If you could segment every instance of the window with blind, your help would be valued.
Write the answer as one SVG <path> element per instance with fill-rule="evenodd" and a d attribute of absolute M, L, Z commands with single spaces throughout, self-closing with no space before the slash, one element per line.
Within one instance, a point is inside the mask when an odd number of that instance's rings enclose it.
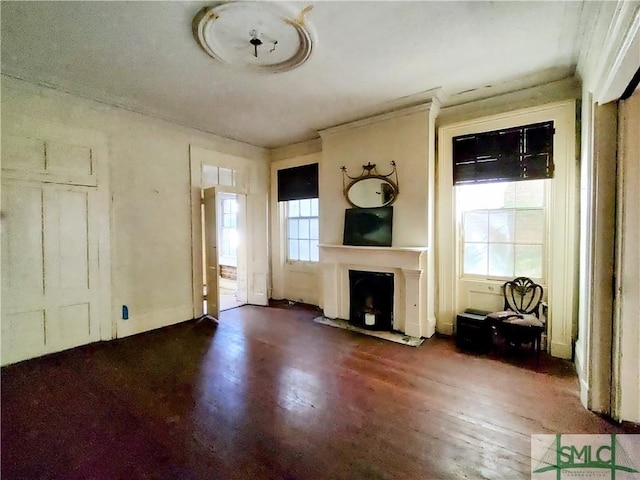
<path fill-rule="evenodd" d="M 454 185 L 464 185 L 482 183 L 509 182 L 552 178 L 554 169 L 553 160 L 553 140 L 554 130 L 553 121 L 539 123 L 480 133 L 453 137 L 453 175 Z"/>
<path fill-rule="evenodd" d="M 318 163 L 301 166 L 278 170 L 277 174 L 278 182 L 278 202 L 285 202 L 286 230 L 287 244 L 286 248 L 288 261 L 319 262 L 319 212 L 318 189 Z"/>

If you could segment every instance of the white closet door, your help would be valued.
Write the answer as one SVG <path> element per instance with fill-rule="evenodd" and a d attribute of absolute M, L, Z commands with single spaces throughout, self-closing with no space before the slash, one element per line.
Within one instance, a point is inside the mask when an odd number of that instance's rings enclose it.
<path fill-rule="evenodd" d="M 2 190 L 3 213 L 2 240 L 2 365 L 100 340 L 98 266 L 97 215 L 93 214 L 94 206 L 95 188 L 87 187 L 13 181 L 4 184 Z"/>

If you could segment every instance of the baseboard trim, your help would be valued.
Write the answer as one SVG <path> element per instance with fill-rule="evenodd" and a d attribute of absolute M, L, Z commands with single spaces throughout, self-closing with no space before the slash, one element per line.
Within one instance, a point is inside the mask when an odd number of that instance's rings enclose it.
<path fill-rule="evenodd" d="M 193 308 L 190 304 L 178 307 L 155 311 L 137 315 L 132 315 L 128 320 L 118 319 L 117 324 L 116 338 L 123 338 L 129 336 L 154 330 L 171 325 L 184 322 L 192 319 Z"/>
<path fill-rule="evenodd" d="M 550 351 L 551 356 L 564 359 L 572 359 L 572 346 L 569 344 L 551 342 L 551 346 Z"/>
<path fill-rule="evenodd" d="M 440 334 L 447 335 L 453 335 L 454 330 L 454 326 L 453 323 L 436 323 L 436 332 Z"/>

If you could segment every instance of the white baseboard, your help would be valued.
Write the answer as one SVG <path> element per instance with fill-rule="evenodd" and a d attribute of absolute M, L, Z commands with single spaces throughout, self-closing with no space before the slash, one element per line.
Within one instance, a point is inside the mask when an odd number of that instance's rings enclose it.
<path fill-rule="evenodd" d="M 436 332 L 445 335 L 453 335 L 454 330 L 454 326 L 453 323 L 444 323 L 440 322 L 442 323 L 436 323 L 436 329 L 435 327 Z"/>
<path fill-rule="evenodd" d="M 586 366 L 584 362 L 582 350 L 579 340 L 576 345 L 575 354 L 575 365 L 579 380 L 580 386 L 580 398 L 581 402 L 585 408 L 588 408 L 590 393 L 589 383 L 587 377 Z"/>
<path fill-rule="evenodd" d="M 423 336 L 427 338 L 429 338 L 435 334 L 436 330 L 436 320 L 435 316 L 431 316 L 427 318 L 426 332 Z"/>
<path fill-rule="evenodd" d="M 192 319 L 193 309 L 193 305 L 190 304 L 181 306 L 157 311 L 147 312 L 137 315 L 133 311 L 128 320 L 118 319 L 116 327 L 116 338 L 121 338 L 179 323 Z"/>
<path fill-rule="evenodd" d="M 567 344 L 561 343 L 551 342 L 550 354 L 554 357 L 565 359 L 572 359 L 572 348 L 571 344 Z"/>

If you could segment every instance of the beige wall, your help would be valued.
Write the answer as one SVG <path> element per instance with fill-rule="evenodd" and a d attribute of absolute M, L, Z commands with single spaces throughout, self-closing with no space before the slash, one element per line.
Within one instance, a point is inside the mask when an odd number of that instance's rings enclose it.
<path fill-rule="evenodd" d="M 436 283 L 434 263 L 434 238 L 435 222 L 434 209 L 435 187 L 435 118 L 439 110 L 439 101 L 435 98 L 431 102 L 335 127 L 321 131 L 322 145 L 322 160 L 320 167 L 320 244 L 339 245 L 343 244 L 344 211 L 351 206 L 344 197 L 343 188 L 348 179 L 344 180 L 341 167 L 345 166 L 349 175 L 353 177 L 361 174 L 363 165 L 369 162 L 376 165 L 377 172 L 384 175 L 392 171 L 391 161 L 395 161 L 397 168 L 398 196 L 393 205 L 392 247 L 422 247 L 427 249 L 424 271 L 417 276 L 419 313 L 412 320 L 417 327 L 411 330 L 414 336 L 431 336 L 435 330 L 435 295 Z"/>
<path fill-rule="evenodd" d="M 424 108 L 388 117 L 374 118 L 371 122 L 351 124 L 322 132 L 322 162 L 320 166 L 320 199 L 321 203 L 320 244 L 343 244 L 344 210 L 351 207 L 343 195 L 343 175 L 339 167 L 344 165 L 351 176 L 359 175 L 363 165 L 369 162 L 376 164 L 379 173 L 385 174 L 391 171 L 390 161 L 397 163 L 399 194 L 394 204 L 393 233 L 393 247 L 427 246 L 429 237 L 427 212 L 429 195 L 429 134 L 430 118 L 428 109 Z"/>
<path fill-rule="evenodd" d="M 266 153 L 262 150 L 191 129 L 90 101 L 7 77 L 2 77 L 2 124 L 26 130 L 47 125 L 55 125 L 60 129 L 81 128 L 99 133 L 107 137 L 107 156 L 112 215 L 101 220 L 111 225 L 112 294 L 113 318 L 118 336 L 125 336 L 189 319 L 193 317 L 191 215 L 189 155 L 189 145 L 195 144 L 259 161 L 266 158 Z M 266 230 L 266 189 L 260 214 Z M 121 320 L 121 305 L 128 305 L 130 320 Z"/>

